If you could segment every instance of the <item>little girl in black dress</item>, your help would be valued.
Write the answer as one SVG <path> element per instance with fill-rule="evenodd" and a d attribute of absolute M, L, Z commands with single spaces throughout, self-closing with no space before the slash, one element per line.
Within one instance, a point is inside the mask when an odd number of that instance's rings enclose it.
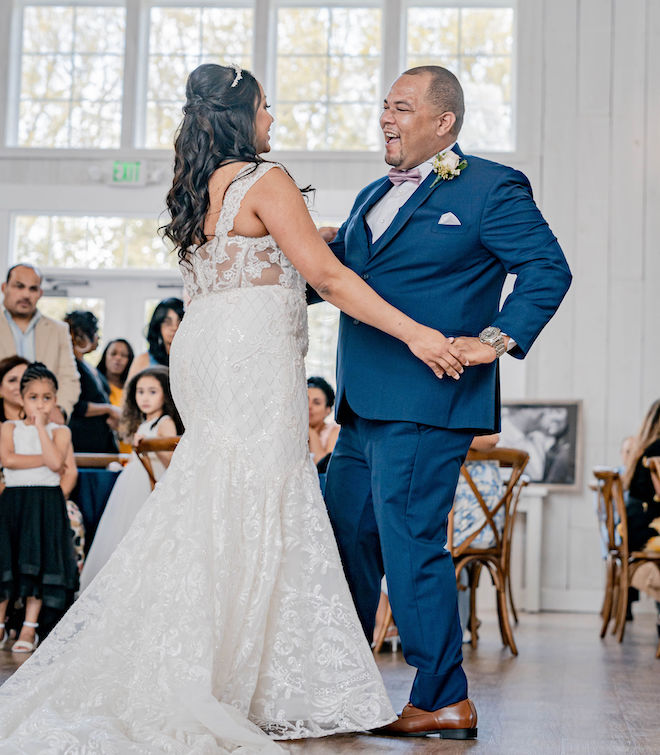
<path fill-rule="evenodd" d="M 20 598 L 25 604 L 25 619 L 18 639 L 11 648 L 12 652 L 29 653 L 35 649 L 39 641 L 36 631 L 42 605 L 62 611 L 71 604 L 78 585 L 78 574 L 66 506 L 60 485 L 60 476 L 71 446 L 71 434 L 67 427 L 48 422 L 48 416 L 56 405 L 57 379 L 43 364 L 36 362 L 26 368 L 20 383 L 25 419 L 4 422 L 0 431 L 0 461 L 4 469 L 6 487 L 0 498 L 0 649 L 10 644 L 4 627 L 7 611 Z"/>

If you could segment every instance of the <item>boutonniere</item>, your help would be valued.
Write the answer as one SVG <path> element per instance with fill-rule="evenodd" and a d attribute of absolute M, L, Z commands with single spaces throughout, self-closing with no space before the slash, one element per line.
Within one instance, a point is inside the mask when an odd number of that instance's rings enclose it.
<path fill-rule="evenodd" d="M 467 161 L 454 152 L 450 150 L 448 151 L 439 153 L 433 158 L 432 169 L 437 175 L 430 188 L 432 188 L 442 180 L 451 180 L 459 175 L 468 165 Z"/>

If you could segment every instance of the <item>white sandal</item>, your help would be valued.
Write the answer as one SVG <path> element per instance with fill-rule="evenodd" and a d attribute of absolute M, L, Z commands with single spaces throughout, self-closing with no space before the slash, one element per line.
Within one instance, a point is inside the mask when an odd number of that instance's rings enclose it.
<path fill-rule="evenodd" d="M 30 653 L 37 649 L 39 642 L 39 636 L 35 632 L 35 637 L 33 643 L 25 640 L 19 640 L 15 642 L 11 649 L 12 652 L 21 653 Z M 39 625 L 38 623 L 24 621 L 22 626 L 25 626 L 36 629 Z"/>
<path fill-rule="evenodd" d="M 4 650 L 9 641 L 9 636 L 5 629 L 5 623 L 0 623 L 0 630 L 2 633 L 2 639 L 0 639 L 0 650 Z"/>

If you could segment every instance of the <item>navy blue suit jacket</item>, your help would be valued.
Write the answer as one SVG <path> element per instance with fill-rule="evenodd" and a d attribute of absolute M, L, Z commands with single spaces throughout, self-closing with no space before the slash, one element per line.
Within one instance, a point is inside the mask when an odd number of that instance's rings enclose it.
<path fill-rule="evenodd" d="M 347 221 L 342 225 L 331 247 L 341 261 L 364 278 L 379 295 L 417 321 L 440 330 L 445 336 L 476 335 L 487 325 L 495 325 L 518 342 L 510 354 L 522 359 L 563 299 L 572 278 L 560 246 L 534 202 L 531 187 L 524 174 L 506 166 L 468 155 L 468 165 L 458 177 L 431 186 L 436 176 L 432 171 L 397 214 L 389 228 L 373 245 L 364 215 L 392 186 L 385 176 L 360 191 Z M 398 340 L 341 313 L 337 367 L 337 409 L 340 422 L 343 398 L 358 415 L 367 419 L 412 421 L 441 428 L 499 431 L 499 377 L 497 363 L 468 367 L 458 382 L 446 377 L 440 380 Z M 501 291 L 508 272 L 517 275 L 514 289 L 500 309 Z M 441 214 L 452 212 L 460 221 L 461 225 L 439 225 Z"/>

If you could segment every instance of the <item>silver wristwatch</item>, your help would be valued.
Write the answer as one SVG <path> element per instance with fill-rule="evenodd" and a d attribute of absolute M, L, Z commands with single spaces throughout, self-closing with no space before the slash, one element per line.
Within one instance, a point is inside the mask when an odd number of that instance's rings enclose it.
<path fill-rule="evenodd" d="M 481 331 L 479 335 L 479 340 L 483 343 L 487 344 L 495 348 L 497 358 L 501 357 L 506 351 L 506 345 L 501 331 L 498 327 L 492 326 L 488 326 Z"/>

